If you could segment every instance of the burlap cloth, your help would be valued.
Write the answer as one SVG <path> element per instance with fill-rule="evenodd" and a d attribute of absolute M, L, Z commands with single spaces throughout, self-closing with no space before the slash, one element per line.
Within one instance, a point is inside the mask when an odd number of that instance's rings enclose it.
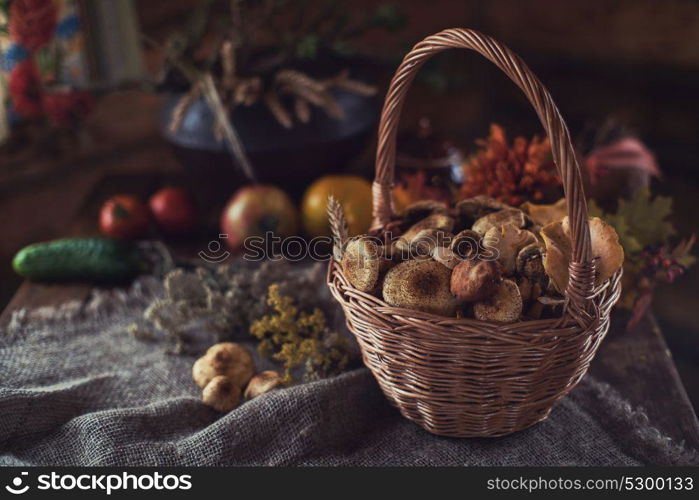
<path fill-rule="evenodd" d="M 59 308 L 18 311 L 0 330 L 0 465 L 518 465 L 622 465 L 699 463 L 696 453 L 658 433 L 641 409 L 632 408 L 613 388 L 589 376 L 555 408 L 549 419 L 528 430 L 499 439 L 452 439 L 433 436 L 400 416 L 385 400 L 368 370 L 360 367 L 333 378 L 277 390 L 247 402 L 224 416 L 201 404 L 199 390 L 189 377 L 194 356 L 168 354 L 161 343 L 143 341 L 124 331 L 162 289 L 156 279 L 139 280 L 128 292 L 98 292 L 88 303 L 69 303 Z M 260 368 L 268 367 L 265 361 L 257 360 Z"/>

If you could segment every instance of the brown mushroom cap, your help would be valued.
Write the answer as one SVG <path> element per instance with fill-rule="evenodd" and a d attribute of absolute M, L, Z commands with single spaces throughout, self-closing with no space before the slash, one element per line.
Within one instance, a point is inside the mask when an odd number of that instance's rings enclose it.
<path fill-rule="evenodd" d="M 413 242 L 412 241 L 422 230 L 429 229 L 433 229 L 441 231 L 445 233 L 451 233 L 454 227 L 455 222 L 453 218 L 443 214 L 433 214 L 424 219 L 421 220 L 410 227 L 401 237 L 408 245 Z"/>
<path fill-rule="evenodd" d="M 484 236 L 491 228 L 509 224 L 517 228 L 524 228 L 527 222 L 525 215 L 521 210 L 510 208 L 509 209 L 498 211 L 480 218 L 473 223 L 472 230 Z"/>
<path fill-rule="evenodd" d="M 463 260 L 458 256 L 449 248 L 441 246 L 436 246 L 432 251 L 431 255 L 434 260 L 445 266 L 449 269 L 453 269 Z"/>
<path fill-rule="evenodd" d="M 491 228 L 485 235 L 482 242 L 483 248 L 496 252 L 498 261 L 502 267 L 504 275 L 512 275 L 516 270 L 516 259 L 521 249 L 528 245 L 538 242 L 535 235 L 527 230 L 520 229 L 511 224 L 505 224 L 500 226 Z"/>
<path fill-rule="evenodd" d="M 529 244 L 522 248 L 519 252 L 516 259 L 516 270 L 518 274 L 534 282 L 543 283 L 546 281 L 546 275 L 543 263 L 543 254 L 541 245 L 537 242 Z"/>
<path fill-rule="evenodd" d="M 245 398 L 252 399 L 273 389 L 281 384 L 281 376 L 277 371 L 271 370 L 268 370 L 261 372 L 252 377 L 247 386 L 244 393 Z"/>
<path fill-rule="evenodd" d="M 467 229 L 460 232 L 451 239 L 450 249 L 458 256 L 464 259 L 471 258 L 479 253 L 479 244 L 481 240 L 481 235 L 473 230 Z"/>
<path fill-rule="evenodd" d="M 482 300 L 493 294 L 497 289 L 502 276 L 500 267 L 496 262 L 483 260 L 470 259 L 461 261 L 454 269 L 451 275 L 450 286 L 451 293 L 455 296 L 458 301 L 462 303 Z"/>
<path fill-rule="evenodd" d="M 549 223 L 540 231 L 546 246 L 544 266 L 546 272 L 553 282 L 558 292 L 563 293 L 568 284 L 569 274 L 568 267 L 572 257 L 572 244 L 570 236 L 570 227 L 567 215 L 562 220 Z M 597 217 L 589 217 L 589 223 L 593 258 L 596 259 L 596 268 L 595 285 L 599 286 L 607 280 L 622 267 L 624 259 L 624 250 L 613 227 Z"/>
<path fill-rule="evenodd" d="M 424 229 L 417 234 L 412 240 L 409 248 L 411 257 L 416 258 L 429 258 L 435 248 L 446 246 L 452 237 L 451 233 L 446 233 L 437 229 Z"/>
<path fill-rule="evenodd" d="M 567 212 L 567 204 L 565 198 L 561 198 L 556 202 L 552 204 L 537 204 L 529 202 L 522 203 L 519 208 L 536 224 L 543 227 L 551 222 L 557 221 L 563 218 Z"/>
<path fill-rule="evenodd" d="M 421 200 L 407 206 L 400 215 L 404 219 L 411 221 L 418 221 L 434 214 L 446 214 L 448 210 L 447 204 L 443 202 L 435 200 Z"/>
<path fill-rule="evenodd" d="M 455 309 L 455 302 L 450 291 L 450 281 L 451 271 L 445 266 L 431 259 L 404 261 L 389 270 L 384 279 L 382 292 L 384 300 L 392 306 L 407 308 L 445 316 L 453 316 Z"/>
<path fill-rule="evenodd" d="M 386 225 L 383 229 L 384 236 L 387 241 L 391 241 L 397 238 L 402 235 L 404 230 L 407 226 L 405 220 L 393 220 L 386 224 Z"/>
<path fill-rule="evenodd" d="M 372 238 L 364 236 L 350 239 L 347 243 L 341 263 L 341 266 L 345 275 L 352 285 L 359 290 L 365 292 L 370 292 L 375 288 L 379 280 L 382 261 L 383 259 L 381 246 Z"/>
<path fill-rule="evenodd" d="M 514 281 L 507 279 L 503 279 L 495 293 L 483 301 L 477 302 L 473 305 L 473 310 L 475 318 L 482 321 L 490 321 L 502 323 L 510 323 L 516 321 L 521 315 L 523 308 L 523 303 L 518 286 Z"/>
<path fill-rule="evenodd" d="M 456 203 L 455 208 L 457 213 L 462 217 L 470 218 L 471 220 L 475 220 L 491 213 L 510 208 L 510 206 L 504 203 L 484 195 L 481 195 L 464 199 Z"/>
<path fill-rule="evenodd" d="M 255 372 L 254 360 L 248 350 L 244 347 L 238 344 L 230 342 L 216 344 L 209 348 L 205 354 L 195 362 L 192 368 L 192 378 L 199 387 L 204 388 L 214 377 L 222 375 L 227 377 L 240 387 L 244 386 L 248 382 Z"/>
<path fill-rule="evenodd" d="M 202 394 L 202 399 L 205 404 L 220 412 L 229 412 L 238 406 L 241 400 L 241 387 L 234 382 L 231 378 L 220 375 L 211 379 L 208 384 L 204 387 Z"/>

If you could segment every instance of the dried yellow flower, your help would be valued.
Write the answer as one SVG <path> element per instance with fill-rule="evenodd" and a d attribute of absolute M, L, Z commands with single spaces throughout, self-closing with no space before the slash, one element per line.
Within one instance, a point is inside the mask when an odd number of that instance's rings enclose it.
<path fill-rule="evenodd" d="M 318 378 L 342 371 L 349 361 L 349 352 L 344 338 L 328 330 L 324 313 L 316 307 L 311 313 L 298 310 L 291 297 L 281 295 L 278 284 L 271 284 L 268 290 L 268 305 L 275 311 L 251 323 L 250 333 L 259 340 L 258 350 L 262 356 L 271 357 L 284 363 L 284 370 L 281 382 L 287 384 L 293 381 L 292 370 L 301 364 L 306 363 L 306 378 Z"/>

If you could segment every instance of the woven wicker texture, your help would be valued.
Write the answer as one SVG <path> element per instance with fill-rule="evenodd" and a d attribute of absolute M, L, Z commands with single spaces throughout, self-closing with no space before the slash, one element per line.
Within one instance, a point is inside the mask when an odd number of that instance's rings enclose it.
<path fill-rule="evenodd" d="M 449 318 L 390 306 L 379 298 L 352 288 L 337 262 L 332 261 L 328 271 L 328 284 L 333 295 L 343 307 L 350 330 L 356 335 L 366 364 L 371 370 L 388 399 L 409 419 L 435 434 L 458 437 L 505 435 L 528 427 L 546 418 L 554 404 L 568 393 L 582 378 L 609 326 L 610 311 L 619 298 L 621 272 L 596 288 L 583 184 L 567 127 L 547 90 L 518 56 L 490 37 L 469 29 L 448 29 L 419 42 L 404 59 L 393 78 L 384 104 L 379 131 L 373 198 L 374 229 L 382 229 L 392 218 L 391 191 L 394 180 L 395 140 L 404 99 L 419 68 L 433 54 L 449 48 L 468 48 L 480 53 L 495 64 L 521 88 L 536 111 L 551 142 L 553 157 L 561 175 L 571 226 L 573 255 L 561 318 L 498 324 L 463 318 Z"/>

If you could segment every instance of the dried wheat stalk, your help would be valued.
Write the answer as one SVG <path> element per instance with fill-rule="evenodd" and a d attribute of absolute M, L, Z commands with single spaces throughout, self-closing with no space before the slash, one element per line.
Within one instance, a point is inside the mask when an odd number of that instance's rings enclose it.
<path fill-rule="evenodd" d="M 253 168 L 238 135 L 229 118 L 229 114 L 223 103 L 211 73 L 205 73 L 200 81 L 203 95 L 215 116 L 218 123 L 222 130 L 222 134 L 228 142 L 230 151 L 248 179 L 255 183 L 256 177 Z"/>
<path fill-rule="evenodd" d="M 265 103 L 273 115 L 281 125 L 288 129 L 289 129 L 293 126 L 293 122 L 292 118 L 281 103 L 277 92 L 270 90 L 265 94 Z"/>
<path fill-rule="evenodd" d="M 297 97 L 294 104 L 295 114 L 299 121 L 305 124 L 310 121 L 311 114 L 311 110 L 308 101 L 300 97 Z"/>
<path fill-rule="evenodd" d="M 327 210 L 328 218 L 333 238 L 333 256 L 335 260 L 339 262 L 342 258 L 345 244 L 348 238 L 348 227 L 347 222 L 342 205 L 340 203 L 333 195 L 329 195 L 328 199 Z"/>
<path fill-rule="evenodd" d="M 196 84 L 191 87 L 191 89 L 186 94 L 179 99 L 173 110 L 170 122 L 168 127 L 171 133 L 176 133 L 179 129 L 182 123 L 187 110 L 188 110 L 193 101 L 199 97 L 200 93 L 200 86 Z"/>

